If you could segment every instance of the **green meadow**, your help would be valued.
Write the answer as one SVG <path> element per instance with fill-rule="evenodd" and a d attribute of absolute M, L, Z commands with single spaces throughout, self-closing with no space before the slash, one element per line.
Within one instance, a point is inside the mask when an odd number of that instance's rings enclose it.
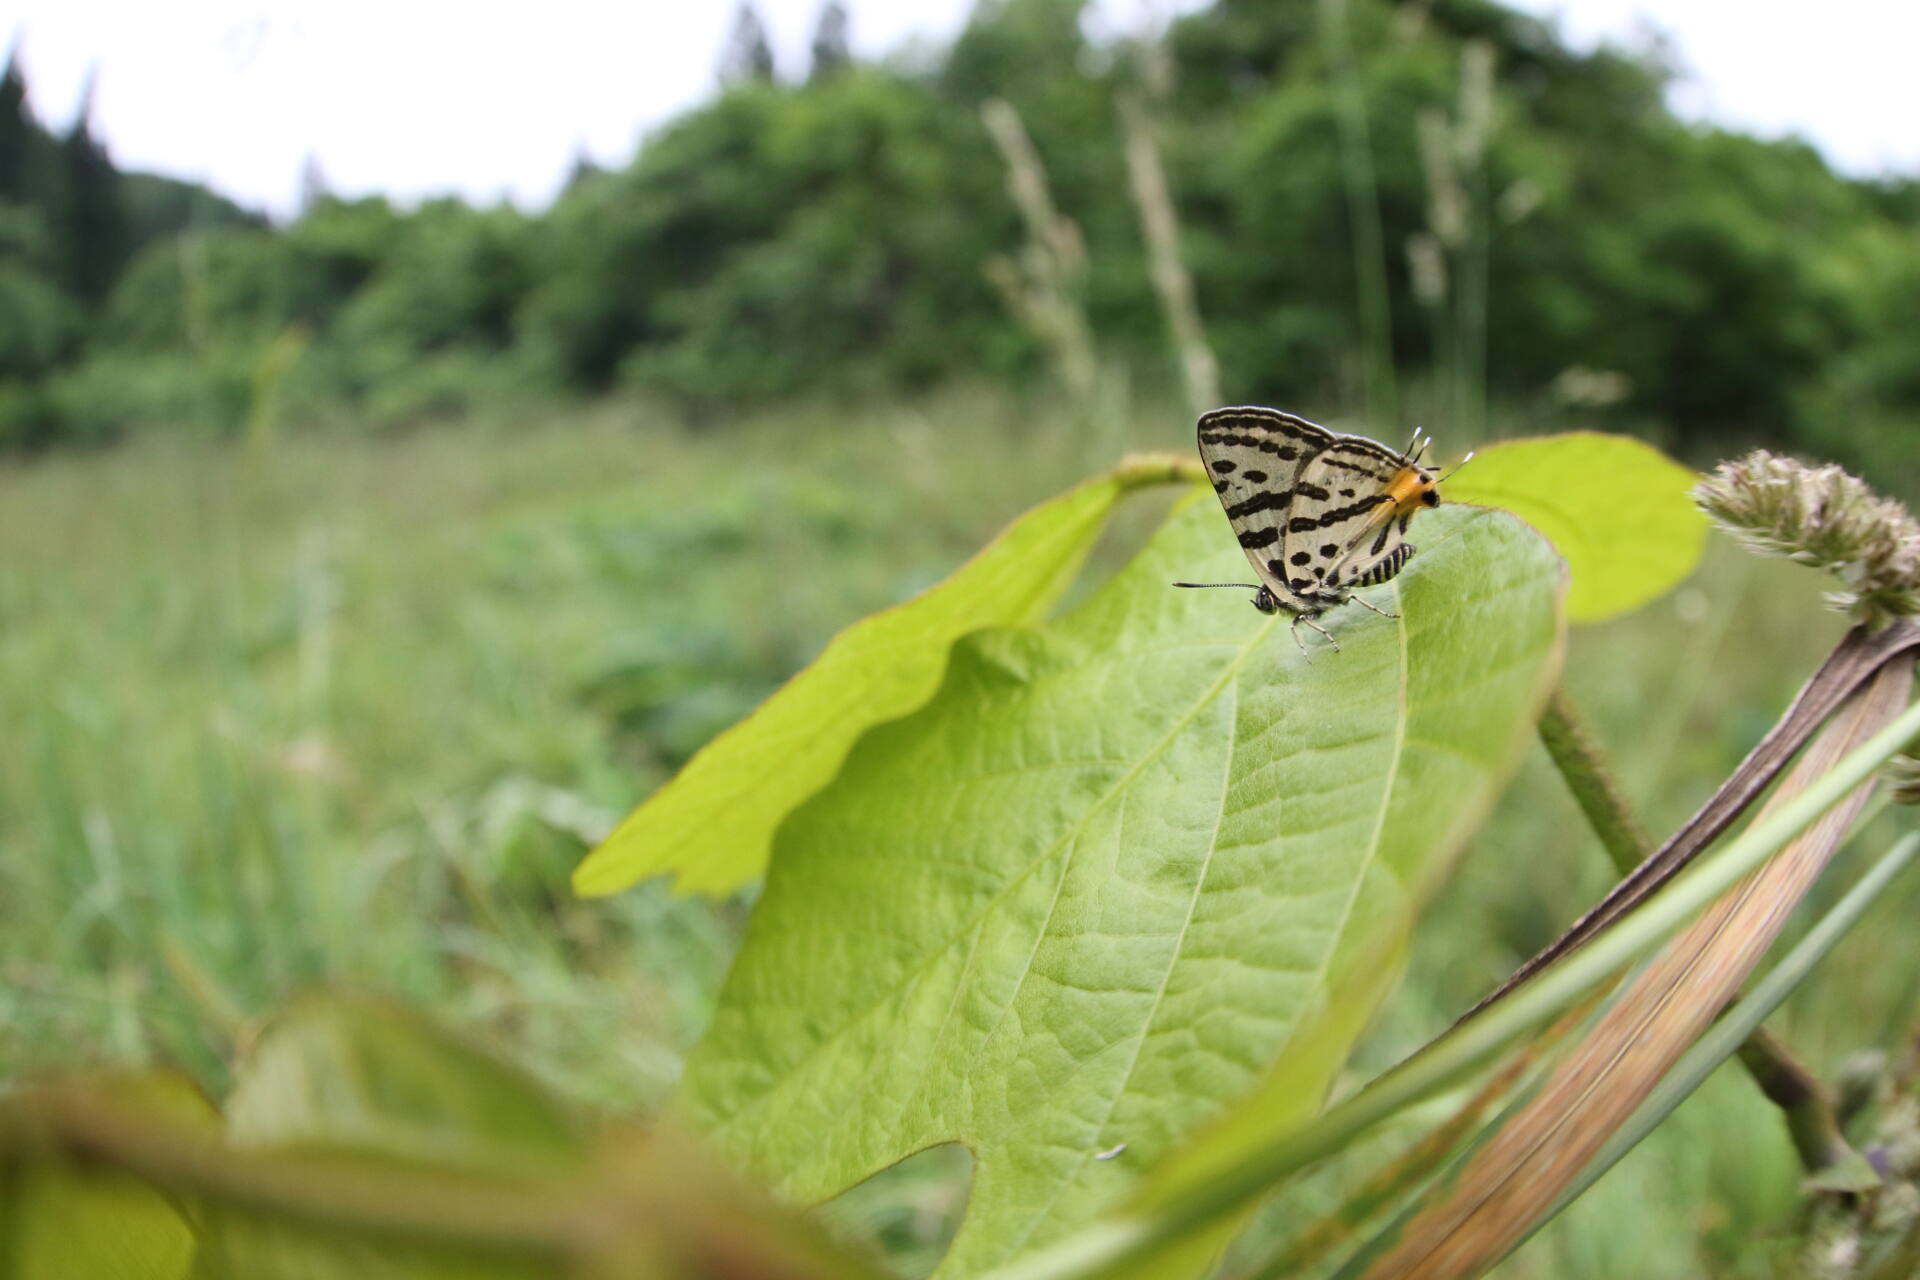
<path fill-rule="evenodd" d="M 1184 448 L 1191 432 L 1182 411 L 1144 405 L 1095 430 L 1046 403 L 985 390 L 690 425 L 667 410 L 618 400 L 507 430 L 457 422 L 388 438 L 272 437 L 218 447 L 157 436 L 108 453 L 10 462 L 0 472 L 0 922 L 0 1055 L 14 1075 L 111 1064 L 177 1063 L 215 1092 L 264 1019 L 300 990 L 334 984 L 405 996 L 594 1110 L 650 1115 L 667 1099 L 741 935 L 750 902 L 673 898 L 657 882 L 604 900 L 575 900 L 566 877 L 587 848 L 707 739 L 756 705 L 843 625 L 938 581 L 1011 516 L 1130 448 Z M 1672 828 L 1740 757 L 1843 628 L 1808 571 L 1756 560 L 1718 542 L 1689 583 L 1636 615 L 1574 634 L 1566 681 L 1653 832 Z M 1799 1172 L 1778 1117 L 1737 1070 L 1725 1070 L 1644 1147 L 1504 1267 L 1505 1276 L 1768 1275 L 1791 1228 Z M 1363 1078 L 1436 1031 L 1605 889 L 1609 867 L 1537 748 L 1415 937 L 1412 970 L 1349 1069 Z M 1913 1006 L 1920 947 L 1907 926 L 1920 894 L 1913 885 L 1890 893 L 1776 1022 L 1801 1055 L 1827 1073 L 1857 1049 L 1898 1044 Z M 880 1241 L 908 1271 L 929 1265 L 963 1200 L 963 1168 L 922 1158 L 849 1195 L 831 1211 L 843 1232 Z M 1111 568 L 1164 510 L 1165 498 L 1138 497 L 1096 557 Z M 1446 1110 L 1438 1103 L 1350 1155 L 1362 1170 Z M 1338 1172 L 1309 1183 L 1271 1234 L 1337 1202 Z"/>

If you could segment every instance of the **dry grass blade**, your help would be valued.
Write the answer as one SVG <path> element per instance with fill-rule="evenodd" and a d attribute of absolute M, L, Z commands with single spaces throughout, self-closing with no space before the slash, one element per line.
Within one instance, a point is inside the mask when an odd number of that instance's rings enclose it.
<path fill-rule="evenodd" d="M 1060 213 L 1054 202 L 1043 163 L 1013 106 L 997 97 L 981 105 L 981 118 L 1007 166 L 1008 192 L 1022 216 L 1030 240 L 1018 259 L 995 255 L 984 264 L 985 273 L 1017 319 L 1045 345 L 1068 392 L 1084 404 L 1094 389 L 1098 366 L 1091 330 L 1077 296 L 1087 268 L 1086 251 L 1076 222 Z"/>
<path fill-rule="evenodd" d="M 1869 796 L 1871 784 L 1858 787 L 1759 870 L 1721 898 L 1654 960 L 1524 1109 L 1471 1158 L 1436 1203 L 1406 1223 L 1396 1244 L 1363 1273 L 1366 1280 L 1444 1280 L 1481 1274 L 1529 1231 L 1745 981 L 1848 831 Z M 1913 663 L 1909 656 L 1882 664 L 1872 681 L 1851 698 L 1768 803 L 1770 809 L 1805 788 L 1856 746 L 1899 715 L 1911 694 Z"/>
<path fill-rule="evenodd" d="M 1180 257 L 1178 220 L 1148 111 L 1133 95 L 1122 95 L 1118 102 L 1131 190 L 1151 258 L 1151 275 L 1177 349 L 1192 411 L 1197 415 L 1221 403 L 1217 362 L 1206 339 L 1192 281 Z"/>
<path fill-rule="evenodd" d="M 1876 632 L 1856 626 L 1802 688 L 1792 705 L 1728 779 L 1689 821 L 1555 942 L 1528 961 L 1460 1020 L 1475 1017 L 1564 955 L 1581 946 L 1636 907 L 1687 866 L 1704 847 L 1718 837 L 1768 784 L 1835 709 L 1886 665 L 1899 666 L 1920 644 L 1920 626 L 1903 620 Z"/>
<path fill-rule="evenodd" d="M 1535 1067 L 1542 1056 L 1586 1020 L 1605 993 L 1602 989 L 1590 995 L 1514 1055 L 1452 1115 L 1350 1193 L 1339 1209 L 1304 1228 L 1252 1275 L 1258 1280 L 1277 1280 L 1306 1273 L 1324 1254 L 1350 1241 L 1359 1227 L 1431 1176 L 1474 1131 L 1488 1111 L 1502 1101 Z"/>

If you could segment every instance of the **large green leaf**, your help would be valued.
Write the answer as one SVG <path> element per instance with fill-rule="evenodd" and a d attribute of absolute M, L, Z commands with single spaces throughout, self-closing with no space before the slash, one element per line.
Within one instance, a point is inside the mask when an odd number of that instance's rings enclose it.
<path fill-rule="evenodd" d="M 1687 494 L 1699 477 L 1648 444 L 1623 436 L 1580 432 L 1503 443 L 1483 451 L 1455 478 L 1442 485 L 1447 500 L 1496 507 L 1517 514 L 1548 538 L 1568 563 L 1571 581 L 1566 606 L 1571 621 L 1593 623 L 1635 610 L 1676 586 L 1695 568 L 1704 547 L 1708 525 Z"/>
<path fill-rule="evenodd" d="M 1171 479 L 1173 463 L 1150 458 L 1095 478 L 1025 514 L 947 580 L 901 606 L 858 622 L 835 637 L 817 659 L 748 718 L 704 747 L 673 780 L 633 812 L 575 871 L 574 888 L 584 896 L 616 892 L 647 876 L 673 872 L 678 891 L 725 894 L 762 874 L 775 830 L 791 810 L 830 781 L 858 737 L 870 727 L 920 708 L 938 689 L 954 641 L 973 630 L 1038 620 L 1069 585 L 1119 497 L 1132 488 Z"/>
<path fill-rule="evenodd" d="M 982 633 L 957 645 L 944 687 L 923 711 L 864 736 L 834 783 L 782 827 L 764 894 L 707 1036 L 692 1055 L 678 1108 L 751 1173 L 802 1201 L 827 1197 L 923 1147 L 963 1141 L 978 1162 L 967 1216 L 943 1270 L 967 1275 L 1038 1246 L 1113 1204 L 1161 1154 L 1264 1079 L 1285 1078 L 1294 1119 L 1312 1114 L 1368 1013 L 1390 984 L 1410 921 L 1514 764 L 1562 649 L 1561 566 L 1541 539 L 1501 513 L 1446 508 L 1419 518 L 1410 568 L 1368 598 L 1402 615 L 1396 624 L 1350 604 L 1324 619 L 1343 647 L 1302 658 L 1279 619 L 1264 618 L 1229 593 L 1170 591 L 1173 578 L 1220 579 L 1245 569 L 1219 508 L 1208 493 L 1180 509 L 1130 567 L 1067 618 L 1043 628 Z"/>

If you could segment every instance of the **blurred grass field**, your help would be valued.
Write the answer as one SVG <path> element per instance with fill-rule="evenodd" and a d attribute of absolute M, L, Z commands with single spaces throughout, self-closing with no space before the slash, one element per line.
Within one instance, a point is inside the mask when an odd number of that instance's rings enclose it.
<path fill-rule="evenodd" d="M 845 624 L 938 580 L 1012 515 L 1132 447 L 1188 448 L 1185 414 L 1142 408 L 1098 432 L 1073 428 L 1045 405 L 983 390 L 852 410 L 825 406 L 695 428 L 642 405 L 610 403 L 515 430 L 455 425 L 388 439 L 283 438 L 224 448 L 154 438 L 115 452 L 0 467 L 0 858 L 0 1056 L 10 1077 L 95 1063 L 177 1062 L 218 1092 L 231 1057 L 292 990 L 333 981 L 402 994 L 472 1032 L 589 1107 L 644 1113 L 665 1100 L 746 920 L 747 904 L 672 899 L 655 884 L 604 901 L 573 901 L 565 878 L 585 848 L 710 736 L 753 707 Z M 1843 627 L 1810 574 L 1715 546 L 1693 581 L 1637 616 L 1575 634 L 1566 681 L 1656 834 L 1681 820 L 1764 729 Z M 1724 1071 L 1654 1139 L 1503 1269 L 1503 1276 L 1767 1275 L 1795 1202 L 1798 1171 L 1777 1120 L 1744 1079 Z M 1421 930 L 1410 975 L 1353 1066 L 1363 1077 L 1433 1033 L 1606 887 L 1608 865 L 1537 751 Z M 1891 893 L 1777 1022 L 1819 1068 L 1907 1033 L 1920 981 L 1912 884 Z M 838 1207 L 838 1221 L 923 1267 L 955 1205 L 948 1162 Z M 1140 498 L 1095 564 L 1111 566 L 1164 503 Z M 1285 1223 L 1335 1202 L 1331 1175 L 1288 1201 Z M 1852 864 L 1845 860 L 1819 897 L 1837 896 Z"/>

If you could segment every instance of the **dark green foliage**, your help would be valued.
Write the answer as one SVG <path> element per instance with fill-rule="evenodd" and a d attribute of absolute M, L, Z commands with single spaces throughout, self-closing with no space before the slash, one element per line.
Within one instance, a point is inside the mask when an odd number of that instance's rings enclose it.
<path fill-rule="evenodd" d="M 1920 277 L 1920 182 L 1843 180 L 1803 143 L 1765 142 L 1681 124 L 1663 105 L 1670 71 L 1653 55 L 1571 51 L 1542 23 L 1487 0 L 1345 0 L 1338 10 L 1352 53 L 1329 45 L 1328 0 L 1220 0 L 1171 24 L 1166 85 L 1144 83 L 1134 48 L 1088 40 L 1083 0 L 983 0 L 950 48 L 887 67 L 853 62 L 845 3 L 821 8 L 806 83 L 780 85 L 760 14 L 743 2 L 722 55 L 722 93 L 656 132 L 624 168 L 579 164 L 554 208 L 533 217 L 437 202 L 413 211 L 328 196 L 318 178 L 297 222 L 275 230 L 193 185 L 113 172 L 82 124 L 62 143 L 31 121 L 17 68 L 0 77 L 0 288 L 12 302 L 0 346 L 0 441 L 111 437 L 132 421 L 166 419 L 179 398 L 134 414 L 124 397 L 50 392 L 105 383 L 77 362 L 125 373 L 134 359 L 156 365 L 132 385 L 186 386 L 310 334 L 286 378 L 289 413 L 385 425 L 479 406 L 628 387 L 716 416 L 756 401 L 916 388 L 953 377 L 1030 377 L 1046 363 L 981 272 L 989 257 L 1020 254 L 1024 234 L 978 112 L 989 97 L 1012 103 L 1045 166 L 1053 200 L 1085 241 L 1088 268 L 1071 285 L 1104 358 L 1150 383 L 1173 376 L 1114 113 L 1119 93 L 1148 91 L 1194 282 L 1227 397 L 1339 408 L 1359 398 L 1367 307 L 1385 312 L 1399 368 L 1549 409 L 1596 379 L 1610 391 L 1578 410 L 1625 425 L 1657 419 L 1701 453 L 1745 437 L 1905 467 L 1920 391 L 1910 352 Z M 1417 296 L 1409 255 L 1436 242 L 1433 125 L 1444 130 L 1465 222 L 1445 242 L 1444 297 Z M 1385 285 L 1357 284 L 1354 157 L 1346 103 L 1364 117 Z M 196 423 L 230 431 L 246 420 L 245 401 L 206 386 Z M 83 402 L 132 414 L 119 422 L 61 423 L 57 406 Z M 1493 69 L 1488 91 L 1475 100 L 1466 69 L 1484 53 Z M 1474 111 L 1488 120 L 1482 145 L 1461 143 Z"/>
<path fill-rule="evenodd" d="M 820 388 L 911 384 L 979 365 L 988 358 L 988 337 L 1004 322 L 979 270 L 980 261 L 1013 234 L 987 141 L 969 112 L 941 103 L 898 76 L 875 69 L 855 69 L 805 90 L 746 84 L 655 138 L 628 172 L 586 180 L 564 197 L 548 218 L 537 284 L 520 316 L 522 335 L 569 383 L 599 389 L 623 381 L 709 405 Z"/>

